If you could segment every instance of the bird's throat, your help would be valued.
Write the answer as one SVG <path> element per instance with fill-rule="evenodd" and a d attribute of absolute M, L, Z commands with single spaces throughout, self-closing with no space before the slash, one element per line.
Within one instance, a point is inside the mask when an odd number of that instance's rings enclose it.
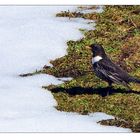
<path fill-rule="evenodd" d="M 92 58 L 92 64 L 96 63 L 97 62 L 98 62 L 103 59 L 101 56 L 96 56 Z"/>

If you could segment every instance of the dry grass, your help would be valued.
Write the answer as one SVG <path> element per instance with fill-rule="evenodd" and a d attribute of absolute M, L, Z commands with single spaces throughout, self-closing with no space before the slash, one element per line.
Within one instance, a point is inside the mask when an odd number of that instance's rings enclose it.
<path fill-rule="evenodd" d="M 140 77 L 140 6 L 104 6 L 104 12 L 96 14 L 97 13 L 86 13 L 86 14 L 74 12 L 66 11 L 57 14 L 57 16 L 67 17 L 72 18 L 81 18 L 95 20 L 96 18 L 96 29 L 88 31 L 84 30 L 82 39 L 75 41 L 71 40 L 67 42 L 68 47 L 67 51 L 68 55 L 65 56 L 52 61 L 53 67 L 45 67 L 41 72 L 51 74 L 57 77 L 73 77 L 74 79 L 70 81 L 60 85 L 56 86 L 52 85 L 45 87 L 53 92 L 54 97 L 58 103 L 56 107 L 59 111 L 77 112 L 81 114 L 87 114 L 93 112 L 104 112 L 111 115 L 113 115 L 117 118 L 114 120 L 105 120 L 100 122 L 101 124 L 114 125 L 123 127 L 130 128 L 135 132 L 140 132 L 140 92 L 135 92 L 140 90 L 140 85 L 134 84 L 130 85 L 133 91 L 128 91 L 123 87 L 119 85 L 114 85 L 114 89 L 112 89 L 112 95 L 106 96 L 105 97 L 106 83 L 97 78 L 92 71 L 91 60 L 91 52 L 84 47 L 93 43 L 97 43 L 103 45 L 107 53 L 112 60 L 119 65 L 133 76 Z"/>

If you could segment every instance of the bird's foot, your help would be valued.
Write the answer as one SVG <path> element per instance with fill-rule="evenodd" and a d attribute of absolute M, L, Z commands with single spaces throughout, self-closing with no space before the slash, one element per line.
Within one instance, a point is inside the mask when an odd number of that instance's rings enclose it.
<path fill-rule="evenodd" d="M 112 88 L 112 86 L 108 86 L 105 91 L 103 97 L 111 95 L 112 91 L 113 86 Z"/>

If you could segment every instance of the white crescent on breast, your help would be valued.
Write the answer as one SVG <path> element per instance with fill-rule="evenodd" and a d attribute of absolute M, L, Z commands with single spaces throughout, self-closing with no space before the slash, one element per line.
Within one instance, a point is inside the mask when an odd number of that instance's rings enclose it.
<path fill-rule="evenodd" d="M 93 64 L 100 61 L 102 59 L 104 59 L 100 56 L 96 56 L 92 58 L 92 64 Z"/>

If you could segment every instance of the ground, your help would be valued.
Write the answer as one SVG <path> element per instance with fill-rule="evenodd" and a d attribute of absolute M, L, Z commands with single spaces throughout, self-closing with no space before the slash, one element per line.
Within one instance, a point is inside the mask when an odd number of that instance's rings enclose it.
<path fill-rule="evenodd" d="M 83 34 L 83 38 L 79 40 L 75 41 L 71 40 L 67 42 L 68 47 L 67 52 L 68 54 L 63 57 L 59 58 L 55 60 L 51 61 L 52 67 L 45 66 L 39 73 L 45 73 L 53 75 L 57 77 L 73 77 L 73 79 L 69 81 L 64 82 L 63 84 L 46 86 L 45 85 L 42 87 L 48 89 L 53 92 L 53 95 L 57 102 L 56 108 L 61 111 L 72 112 L 77 112 L 81 114 L 86 115 L 92 112 L 103 112 L 112 115 L 116 117 L 115 119 L 105 120 L 98 122 L 104 125 L 112 125 L 119 126 L 127 128 L 131 128 L 132 132 L 140 132 L 140 86 L 137 84 L 131 84 L 131 91 L 120 85 L 114 85 L 111 95 L 106 96 L 106 88 L 107 84 L 101 80 L 96 77 L 92 71 L 91 58 L 91 52 L 84 47 L 93 43 L 97 43 L 103 45 L 109 57 L 117 64 L 133 76 L 140 78 L 140 25 L 140 6 L 104 6 L 104 11 L 101 13 L 85 13 L 65 11 L 61 12 L 56 15 L 57 17 L 82 18 L 86 19 L 95 20 L 96 24 L 95 29 L 87 30 L 79 29 Z M 94 6 L 89 9 L 99 8 Z"/>

